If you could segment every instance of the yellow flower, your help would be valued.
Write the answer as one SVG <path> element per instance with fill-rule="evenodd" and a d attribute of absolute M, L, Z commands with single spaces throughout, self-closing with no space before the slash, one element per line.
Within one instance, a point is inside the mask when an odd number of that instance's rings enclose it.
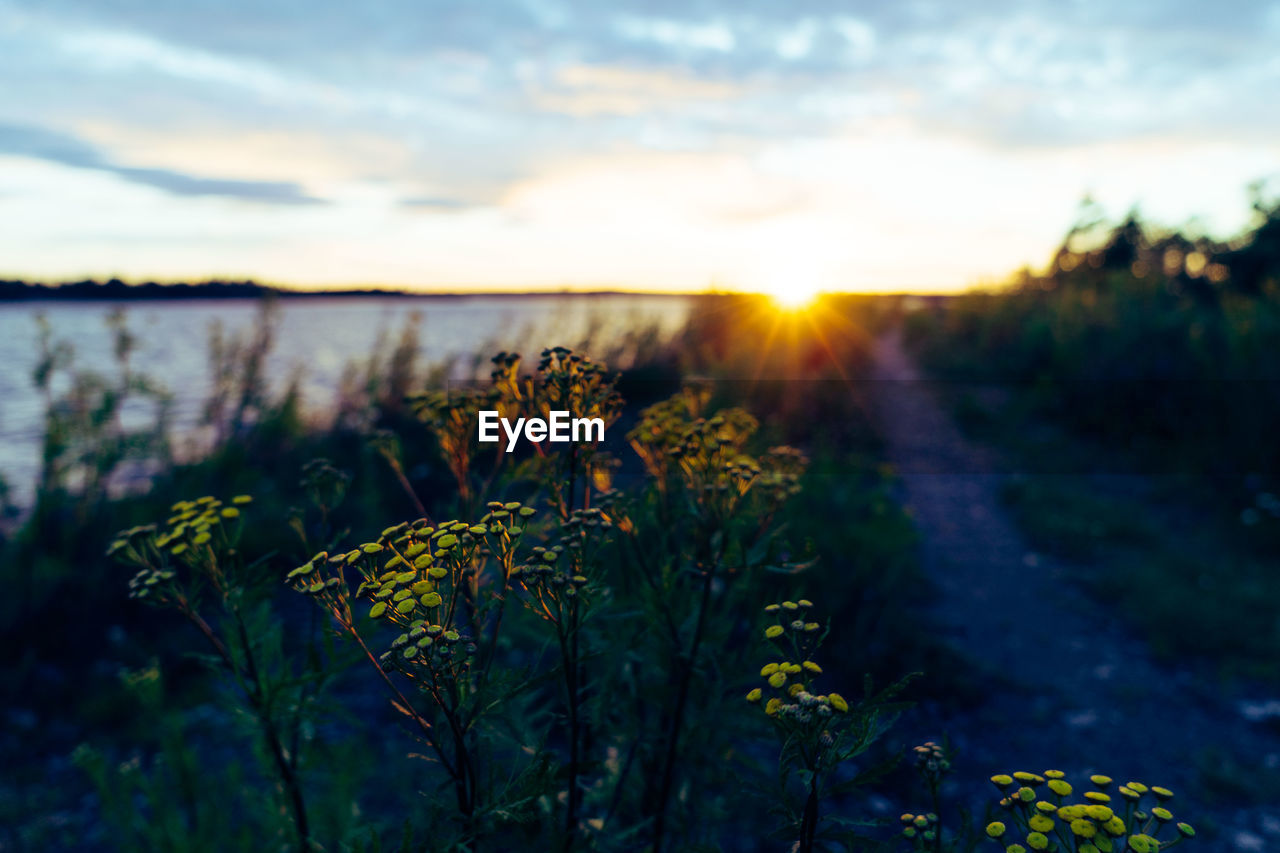
<path fill-rule="evenodd" d="M 766 714 L 770 716 L 774 716 L 777 714 L 783 703 L 781 699 L 777 697 L 773 697 L 766 703 L 765 710 Z"/>
<path fill-rule="evenodd" d="M 766 638 L 772 639 L 781 635 L 784 630 L 781 625 L 772 625 L 767 627 L 764 633 Z"/>
<path fill-rule="evenodd" d="M 769 677 L 780 669 L 780 664 L 776 663 L 768 663 L 761 669 L 760 674 L 763 677 Z"/>
<path fill-rule="evenodd" d="M 1159 842 L 1155 839 L 1148 835 L 1142 834 L 1138 834 L 1129 837 L 1129 847 L 1136 853 L 1156 853 L 1159 849 Z"/>
<path fill-rule="evenodd" d="M 1051 791 L 1059 796 L 1069 796 L 1073 790 L 1072 786 L 1068 783 L 1056 778 L 1048 781 L 1048 786 Z"/>
<path fill-rule="evenodd" d="M 759 701 L 762 697 L 762 689 L 757 687 L 751 690 L 746 697 L 746 701 L 753 703 Z"/>
<path fill-rule="evenodd" d="M 1037 832 L 1030 832 L 1027 837 L 1027 843 L 1033 850 L 1042 851 L 1048 848 L 1048 839 L 1044 834 Z"/>
<path fill-rule="evenodd" d="M 768 683 L 775 688 L 781 688 L 786 683 L 787 677 L 786 673 L 778 671 L 768 677 Z"/>
<path fill-rule="evenodd" d="M 1090 776 L 1090 781 L 1095 785 L 1101 788 L 1112 784 L 1112 778 L 1104 775 L 1097 774 Z"/>
<path fill-rule="evenodd" d="M 831 706 L 841 713 L 847 712 L 849 710 L 849 706 L 846 700 L 838 693 L 832 693 L 827 696 Z"/>
<path fill-rule="evenodd" d="M 1038 814 L 1031 817 L 1028 822 L 1029 827 L 1037 832 L 1048 833 L 1055 827 L 1055 822 L 1050 818 L 1042 814 Z"/>
<path fill-rule="evenodd" d="M 1072 820 L 1070 827 L 1073 833 L 1077 836 L 1088 839 L 1093 838 L 1097 832 L 1097 827 L 1090 821 L 1083 818 Z"/>
<path fill-rule="evenodd" d="M 998 787 L 1005 788 L 1013 784 L 1013 778 L 1007 775 L 1002 774 L 991 777 L 991 781 Z"/>
<path fill-rule="evenodd" d="M 993 839 L 1002 837 L 1006 831 L 1006 827 L 1004 823 L 997 821 L 989 824 L 986 828 L 986 834 Z"/>

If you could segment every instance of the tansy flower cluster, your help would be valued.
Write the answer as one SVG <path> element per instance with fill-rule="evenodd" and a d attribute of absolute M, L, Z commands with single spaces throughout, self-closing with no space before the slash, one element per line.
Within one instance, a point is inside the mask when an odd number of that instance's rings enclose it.
<path fill-rule="evenodd" d="M 931 843 L 937 840 L 939 819 L 937 814 L 933 813 L 921 814 L 905 813 L 900 816 L 900 820 L 903 825 L 902 836 L 907 839 L 915 842 L 916 848 L 920 850 L 929 849 Z"/>
<path fill-rule="evenodd" d="M 569 609 L 575 599 L 586 593 L 590 578 L 581 572 L 590 571 L 594 563 L 589 552 L 599 547 L 601 535 L 613 528 L 613 522 L 607 513 L 599 507 L 573 510 L 569 518 L 561 524 L 559 538 L 550 547 L 541 545 L 532 547 L 530 560 L 525 564 L 514 566 L 511 572 L 511 581 L 525 593 L 524 600 L 529 609 L 540 617 L 555 622 L 571 617 Z M 607 505 L 613 498 L 612 493 L 603 493 L 600 501 Z"/>
<path fill-rule="evenodd" d="M 473 559 L 482 551 L 496 554 L 512 552 L 534 510 L 515 502 L 493 502 L 480 522 L 447 521 L 433 527 L 425 519 L 386 528 L 377 540 L 340 554 L 319 553 L 286 576 L 298 591 L 313 597 L 343 624 L 351 624 L 352 616 L 343 573 L 349 566 L 363 577 L 353 596 L 372 599 L 367 616 L 399 626 L 402 630 L 378 662 L 413 676 L 416 669 L 456 672 L 475 651 L 461 612 L 473 571 Z"/>
<path fill-rule="evenodd" d="M 241 495 L 233 498 L 229 505 L 211 496 L 175 503 L 162 531 L 152 524 L 135 527 L 122 532 L 106 551 L 108 555 L 124 563 L 137 566 L 140 570 L 129 582 L 130 597 L 158 604 L 166 603 L 172 591 L 167 588 L 176 579 L 175 564 L 210 569 L 215 568 L 214 550 L 233 543 L 239 532 L 240 508 L 252 502 L 251 496 Z M 221 579 L 214 576 L 215 585 Z"/>
<path fill-rule="evenodd" d="M 763 701 L 768 690 L 769 698 L 764 703 L 764 713 L 782 722 L 802 727 L 822 724 L 835 713 L 845 713 L 850 709 L 847 702 L 839 693 L 817 694 L 810 689 L 813 679 L 822 673 L 822 668 L 808 657 L 821 641 L 820 624 L 806 620 L 805 613 L 813 604 L 802 598 L 799 602 L 787 601 L 767 606 L 764 611 L 779 620 L 777 624 L 769 625 L 764 632 L 782 654 L 784 659 L 766 664 L 759 673 L 766 681 L 765 687 L 757 687 L 747 694 L 747 701 L 757 703 Z"/>
<path fill-rule="evenodd" d="M 1176 822 L 1166 803 L 1174 796 L 1168 789 L 1131 782 L 1118 786 L 1112 794 L 1113 779 L 1102 775 L 1089 776 L 1089 789 L 1078 795 L 1061 771 L 1047 770 L 1042 775 L 1022 771 L 994 776 L 991 780 L 1004 794 L 999 804 L 1008 812 L 1008 821 L 995 821 L 986 826 L 986 835 L 1004 846 L 1006 853 L 1025 853 L 1029 851 L 1065 851 L 1071 853 L 1157 853 L 1196 835 L 1188 823 Z M 1144 801 L 1149 794 L 1151 802 L 1149 809 Z"/>

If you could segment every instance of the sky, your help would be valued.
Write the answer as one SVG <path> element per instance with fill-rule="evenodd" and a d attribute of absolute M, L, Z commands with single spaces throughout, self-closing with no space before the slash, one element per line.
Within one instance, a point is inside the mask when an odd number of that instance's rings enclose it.
<path fill-rule="evenodd" d="M 386 286 L 431 289 L 501 288 L 950 290 L 1001 279 L 1020 265 L 1043 266 L 1088 194 L 1114 217 L 1136 205 L 1151 220 L 1225 235 L 1247 223 L 1249 182 L 1280 175 L 1280 2 L 1107 0 L 835 3 L 831 0 L 469 0 L 45 0 L 0 2 L 0 277 L 192 280 L 224 276 L 303 286 Z"/>

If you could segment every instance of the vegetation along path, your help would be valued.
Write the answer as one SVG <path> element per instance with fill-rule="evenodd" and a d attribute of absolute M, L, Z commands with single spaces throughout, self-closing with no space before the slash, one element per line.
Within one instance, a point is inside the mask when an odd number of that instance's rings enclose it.
<path fill-rule="evenodd" d="M 1080 780 L 1093 773 L 1169 787 L 1179 794 L 1171 804 L 1176 816 L 1198 825 L 1200 836 L 1191 847 L 1205 851 L 1280 850 L 1280 795 L 1261 780 L 1278 777 L 1280 739 L 1275 730 L 1242 717 L 1237 706 L 1188 669 L 1170 668 L 1153 661 L 1143 642 L 1125 629 L 1104 605 L 1090 599 L 1070 581 L 1068 567 L 1031 551 L 1000 500 L 1002 486 L 1013 473 L 1002 468 L 998 454 L 967 439 L 951 419 L 932 382 L 924 381 L 903 346 L 900 328 L 877 339 L 873 373 L 875 406 L 889 459 L 898 473 L 902 498 L 920 531 L 923 562 L 937 594 L 930 608 L 933 623 L 954 650 L 982 675 L 984 698 L 964 709 L 925 708 L 925 717 L 958 748 L 954 792 L 964 801 L 976 790 L 995 793 L 985 779 L 992 773 L 1057 768 Z M 1234 769 L 1239 791 L 1219 771 L 1216 785 L 1207 780 L 1207 767 Z"/>

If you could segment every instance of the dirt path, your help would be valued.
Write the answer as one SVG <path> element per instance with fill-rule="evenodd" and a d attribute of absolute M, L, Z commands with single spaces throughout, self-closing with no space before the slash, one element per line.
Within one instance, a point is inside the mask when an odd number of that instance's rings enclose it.
<path fill-rule="evenodd" d="M 995 772 L 1059 768 L 1076 778 L 1095 772 L 1170 787 L 1180 794 L 1173 802 L 1175 814 L 1207 829 L 1217 822 L 1216 838 L 1199 838 L 1191 850 L 1280 850 L 1280 805 L 1237 807 L 1228 802 L 1211 803 L 1198 762 L 1213 750 L 1231 756 L 1242 770 L 1280 765 L 1280 739 L 1245 719 L 1209 685 L 1201 683 L 1190 673 L 1156 665 L 1143 643 L 1070 582 L 1067 567 L 1031 551 L 1000 501 L 1003 484 L 1012 472 L 1002 468 L 997 454 L 966 439 L 905 351 L 897 329 L 876 341 L 876 409 L 889 459 L 900 476 L 902 497 L 921 533 L 924 565 L 939 594 L 931 609 L 935 623 L 962 657 L 1001 683 L 979 707 L 959 712 L 936 708 L 927 712 L 961 750 L 956 789 L 965 790 Z"/>

